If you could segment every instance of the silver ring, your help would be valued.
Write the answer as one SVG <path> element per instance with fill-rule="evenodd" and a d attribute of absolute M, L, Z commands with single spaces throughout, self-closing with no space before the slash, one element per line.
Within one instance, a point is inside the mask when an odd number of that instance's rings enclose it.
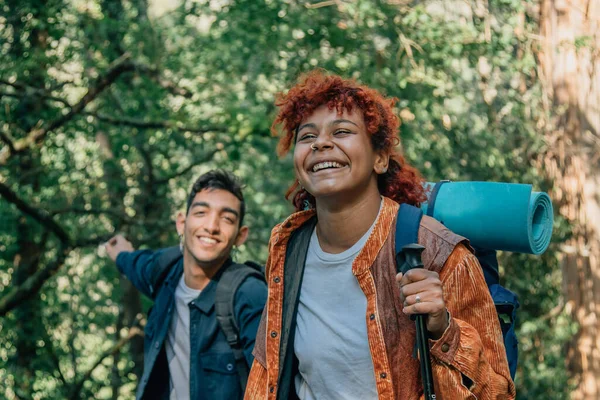
<path fill-rule="evenodd" d="M 420 303 L 421 301 L 421 299 L 419 295 L 417 295 L 415 301 L 416 303 Z"/>
<path fill-rule="evenodd" d="M 310 148 L 311 148 L 313 152 L 317 150 L 318 149 L 313 142 L 310 146 Z"/>

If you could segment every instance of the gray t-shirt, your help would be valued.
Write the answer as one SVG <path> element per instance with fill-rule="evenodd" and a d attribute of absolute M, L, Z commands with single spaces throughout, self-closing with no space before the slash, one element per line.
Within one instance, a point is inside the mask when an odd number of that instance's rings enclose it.
<path fill-rule="evenodd" d="M 166 349 L 170 379 L 170 400 L 190 400 L 190 313 L 189 304 L 200 295 L 201 290 L 189 288 L 185 283 L 183 273 L 175 291 L 175 311 L 172 318 L 167 337 Z"/>
<path fill-rule="evenodd" d="M 366 315 L 367 300 L 352 272 L 352 263 L 365 244 L 375 224 L 374 222 L 368 232 L 348 250 L 338 254 L 331 254 L 323 252 L 319 244 L 315 228 L 310 241 L 299 301 L 294 346 L 295 354 L 299 361 L 299 372 L 295 378 L 296 393 L 301 400 L 354 399 L 368 400 L 378 398 L 375 375 L 368 341 Z"/>

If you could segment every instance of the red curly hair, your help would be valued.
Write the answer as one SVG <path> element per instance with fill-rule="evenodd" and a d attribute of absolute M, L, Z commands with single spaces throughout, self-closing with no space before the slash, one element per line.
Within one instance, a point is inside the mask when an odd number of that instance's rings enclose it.
<path fill-rule="evenodd" d="M 386 173 L 378 175 L 378 189 L 381 194 L 399 203 L 406 203 L 417 206 L 427 199 L 423 185 L 424 180 L 416 169 L 408 164 L 396 148 L 400 141 L 397 133 L 401 122 L 392 110 L 396 99 L 383 97 L 378 91 L 339 76 L 325 73 L 318 69 L 301 77 L 296 85 L 291 88 L 287 94 L 279 94 L 275 105 L 279 107 L 279 112 L 271 127 L 271 131 L 275 136 L 282 135 L 276 150 L 279 156 L 285 155 L 291 148 L 300 123 L 322 105 L 326 104 L 330 110 L 336 109 L 339 114 L 345 109 L 350 113 L 355 106 L 362 111 L 367 132 L 371 135 L 371 141 L 375 151 L 384 151 L 390 154 L 389 166 Z M 307 200 L 314 208 L 315 198 L 304 189 L 298 190 L 299 183 L 297 181 L 287 190 L 286 199 L 294 192 L 293 203 L 297 210 L 305 209 Z"/>

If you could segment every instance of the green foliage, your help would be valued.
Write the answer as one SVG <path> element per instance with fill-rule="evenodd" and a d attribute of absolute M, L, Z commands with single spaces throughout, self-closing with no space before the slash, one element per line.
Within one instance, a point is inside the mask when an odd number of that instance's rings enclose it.
<path fill-rule="evenodd" d="M 121 231 L 138 247 L 159 247 L 177 244 L 173 218 L 182 207 L 194 177 L 214 167 L 233 170 L 245 181 L 251 237 L 236 257 L 264 261 L 270 229 L 292 211 L 282 196 L 294 179 L 290 157 L 275 158 L 276 139 L 269 132 L 276 94 L 290 86 L 301 73 L 317 67 L 357 79 L 397 98 L 403 151 L 430 181 L 440 179 L 530 182 L 543 191 L 549 187 L 534 166 L 545 145 L 539 126 L 545 119 L 541 87 L 537 80 L 533 35 L 538 29 L 526 14 L 527 1 L 489 1 L 489 8 L 463 2 L 418 2 L 406 7 L 386 1 L 360 0 L 318 7 L 316 2 L 289 0 L 184 1 L 173 7 L 169 2 L 117 1 L 70 1 L 0 0 L 0 28 L 2 64 L 0 71 L 0 126 L 4 148 L 66 114 L 93 86 L 123 61 L 135 64 L 133 70 L 121 74 L 74 117 L 49 132 L 37 144 L 0 164 L 0 182 L 40 213 L 51 216 L 75 242 L 62 267 L 35 295 L 5 316 L 0 331 L 0 381 L 7 383 L 6 397 L 47 398 L 131 398 L 136 381 L 132 351 L 122 351 L 119 358 L 105 357 L 77 393 L 72 390 L 103 353 L 128 331 L 118 321 L 123 312 L 121 283 L 114 265 L 102 257 L 101 240 Z M 575 329 L 563 314 L 552 312 L 561 300 L 557 246 L 567 230 L 559 224 L 558 240 L 544 257 L 505 254 L 502 259 L 505 284 L 521 296 L 520 324 L 521 356 L 517 382 L 520 399 L 567 398 L 568 388 L 562 348 Z M 0 290 L 3 295 L 59 257 L 61 241 L 56 234 L 8 201 L 0 201 Z M 24 324 L 28 314 L 37 316 L 34 324 Z M 24 364 L 24 353 L 32 356 Z"/>

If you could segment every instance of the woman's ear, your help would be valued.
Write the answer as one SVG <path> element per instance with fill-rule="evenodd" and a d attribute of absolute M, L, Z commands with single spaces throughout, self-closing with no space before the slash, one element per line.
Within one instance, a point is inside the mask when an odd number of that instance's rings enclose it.
<path fill-rule="evenodd" d="M 374 169 L 377 174 L 383 174 L 387 172 L 389 161 L 390 156 L 388 152 L 383 152 L 383 151 L 379 153 L 378 153 L 375 160 Z"/>

